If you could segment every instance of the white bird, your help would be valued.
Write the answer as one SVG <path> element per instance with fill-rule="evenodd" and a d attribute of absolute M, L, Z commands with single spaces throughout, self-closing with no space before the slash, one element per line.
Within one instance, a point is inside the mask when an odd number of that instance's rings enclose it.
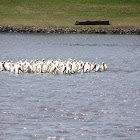
<path fill-rule="evenodd" d="M 15 68 L 13 63 L 12 63 L 10 68 L 10 72 L 13 73 L 15 73 Z"/>
<path fill-rule="evenodd" d="M 66 74 L 71 74 L 72 69 L 72 65 L 71 64 L 67 64 L 69 65 L 66 65 Z"/>
<path fill-rule="evenodd" d="M 0 61 L 0 71 L 3 71 L 3 62 Z"/>
<path fill-rule="evenodd" d="M 23 59 L 15 63 L 9 61 L 9 60 L 5 62 L 5 61 L 0 62 L 0 71 L 7 71 L 18 74 L 21 73 L 43 73 L 60 74 L 70 74 L 88 72 L 88 73 L 91 72 L 105 71 L 107 69 L 107 65 L 103 62 L 101 66 L 98 64 L 93 64 L 89 62 L 85 62 L 81 61 L 78 62 L 74 59 L 69 58 L 67 61 L 63 61 L 59 59 L 55 61 L 51 60 L 44 61 L 46 60 L 42 59 L 42 61 L 40 61 L 37 59 L 31 61 L 30 63 Z"/>
<path fill-rule="evenodd" d="M 8 60 L 9 61 L 5 62 L 4 66 L 5 66 L 6 71 L 10 71 L 10 61 Z"/>
<path fill-rule="evenodd" d="M 7 71 L 6 67 L 5 66 L 5 61 L 2 61 L 0 64 L 0 71 Z"/>
<path fill-rule="evenodd" d="M 91 64 L 91 72 L 95 72 L 96 70 L 96 62 L 93 66 L 93 64 Z"/>
<path fill-rule="evenodd" d="M 96 64 L 92 65 L 91 72 L 98 72 L 100 69 L 100 65 L 99 65 L 95 63 Z"/>
<path fill-rule="evenodd" d="M 91 66 L 89 62 L 86 62 L 84 66 L 84 72 L 90 72 L 90 68 Z"/>
<path fill-rule="evenodd" d="M 19 74 L 23 72 L 22 71 L 21 67 L 17 62 L 14 66 L 14 70 L 15 74 Z"/>
<path fill-rule="evenodd" d="M 100 67 L 100 71 L 103 71 L 107 69 L 107 66 L 103 61 L 102 64 Z"/>
<path fill-rule="evenodd" d="M 96 64 L 96 69 L 95 70 L 96 72 L 100 71 L 100 65 L 98 64 Z"/>

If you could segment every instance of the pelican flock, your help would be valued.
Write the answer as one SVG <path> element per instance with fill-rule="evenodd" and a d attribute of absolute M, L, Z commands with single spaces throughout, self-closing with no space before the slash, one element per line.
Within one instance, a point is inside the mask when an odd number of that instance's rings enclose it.
<path fill-rule="evenodd" d="M 93 64 L 89 62 L 79 61 L 77 61 L 74 59 L 69 58 L 67 61 L 63 61 L 59 59 L 55 61 L 53 60 L 49 60 L 45 61 L 43 58 L 40 62 L 38 59 L 32 60 L 29 63 L 28 61 L 23 59 L 15 63 L 12 63 L 14 62 L 8 60 L 6 61 L 0 61 L 0 72 L 2 71 L 6 71 L 17 74 L 24 73 L 42 73 L 59 74 L 72 74 L 79 73 L 96 72 L 101 72 L 106 70 L 107 68 L 107 66 L 103 61 L 101 65 L 100 65 L 96 63 Z"/>

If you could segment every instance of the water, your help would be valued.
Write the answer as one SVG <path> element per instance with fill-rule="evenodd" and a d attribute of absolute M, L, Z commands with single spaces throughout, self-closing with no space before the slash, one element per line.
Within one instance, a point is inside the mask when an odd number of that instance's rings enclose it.
<path fill-rule="evenodd" d="M 91 140 L 116 140 L 120 139 L 127 140 L 138 140 L 140 137 L 140 70 L 140 36 L 134 35 L 60 35 L 16 34 L 0 34 L 0 60 L 11 60 L 14 62 L 18 61 L 23 58 L 29 60 L 39 59 L 68 60 L 68 58 L 73 58 L 77 60 L 89 61 L 93 63 L 98 62 L 100 65 L 103 60 L 107 64 L 108 70 L 104 72 L 67 75 L 35 74 L 21 74 L 17 75 L 6 72 L 0 72 L 0 139 L 16 140 L 23 139 L 40 139 L 54 139 Z"/>

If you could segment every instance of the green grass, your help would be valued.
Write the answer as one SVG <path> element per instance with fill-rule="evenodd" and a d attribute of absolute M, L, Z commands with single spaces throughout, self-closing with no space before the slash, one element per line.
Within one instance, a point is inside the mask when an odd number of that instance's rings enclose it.
<path fill-rule="evenodd" d="M 0 0 L 0 25 L 5 25 L 26 26 L 32 26 L 44 28 L 47 27 L 51 28 L 55 27 L 72 28 L 140 28 L 140 0 Z M 111 25 L 107 26 L 78 26 L 74 25 L 76 20 L 80 21 L 85 20 L 109 20 Z"/>

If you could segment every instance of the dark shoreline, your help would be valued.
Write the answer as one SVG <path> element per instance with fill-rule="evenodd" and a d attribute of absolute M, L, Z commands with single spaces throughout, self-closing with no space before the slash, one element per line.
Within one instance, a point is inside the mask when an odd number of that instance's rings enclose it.
<path fill-rule="evenodd" d="M 140 35 L 140 28 L 132 29 L 82 29 L 66 28 L 42 28 L 32 27 L 16 26 L 7 25 L 7 26 L 0 25 L 0 33 L 38 33 L 55 34 L 59 34 L 57 33 L 64 34 L 125 34 L 136 35 Z"/>

